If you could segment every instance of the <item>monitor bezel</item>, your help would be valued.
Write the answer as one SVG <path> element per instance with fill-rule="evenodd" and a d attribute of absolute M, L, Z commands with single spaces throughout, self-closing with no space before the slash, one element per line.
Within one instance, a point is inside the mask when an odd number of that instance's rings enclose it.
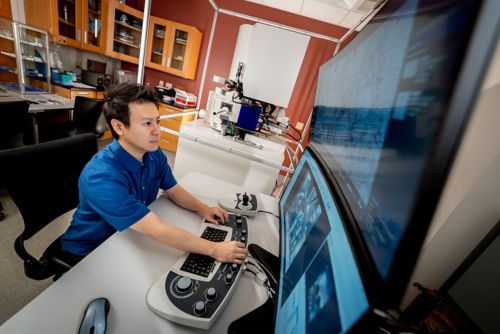
<path fill-rule="evenodd" d="M 361 270 L 370 301 L 374 307 L 385 309 L 392 308 L 398 308 L 408 285 L 421 248 L 439 201 L 440 196 L 446 183 L 446 178 L 451 169 L 461 140 L 464 133 L 491 57 L 499 35 L 500 27 L 499 3 L 494 0 L 486 0 L 481 4 L 473 24 L 473 29 L 468 40 L 468 49 L 465 53 L 461 63 L 460 70 L 445 112 L 445 117 L 436 132 L 440 134 L 436 138 L 423 169 L 422 178 L 412 207 L 411 214 L 396 251 L 393 262 L 386 280 L 381 277 L 372 258 L 346 198 L 343 196 L 335 177 L 326 163 L 321 157 L 314 142 L 309 141 L 309 148 L 315 151 L 323 171 L 327 171 L 336 195 L 341 204 L 343 215 L 348 223 L 346 227 L 349 231 L 351 243 L 358 252 L 358 263 L 364 263 Z"/>

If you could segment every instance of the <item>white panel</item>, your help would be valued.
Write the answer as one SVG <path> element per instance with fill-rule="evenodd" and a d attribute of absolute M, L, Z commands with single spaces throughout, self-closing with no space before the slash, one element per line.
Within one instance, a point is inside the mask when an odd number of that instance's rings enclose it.
<path fill-rule="evenodd" d="M 341 20 L 348 14 L 348 10 L 333 6 L 321 1 L 315 0 L 304 0 L 304 3 L 301 14 L 305 16 L 326 22 L 332 24 L 339 25 Z"/>
<path fill-rule="evenodd" d="M 344 27 L 351 28 L 352 28 L 366 15 L 364 14 L 352 12 L 349 12 L 344 19 L 341 20 L 340 25 Z"/>
<path fill-rule="evenodd" d="M 243 81 L 244 92 L 245 96 L 287 108 L 307 47 L 310 37 L 285 30 L 261 24 L 256 24 L 254 32 L 251 39 L 249 52 L 248 61 L 244 70 Z"/>
<path fill-rule="evenodd" d="M 232 61 L 229 78 L 236 81 L 236 75 L 238 67 L 238 63 L 242 62 L 247 65 L 248 60 L 250 45 L 255 26 L 248 24 L 242 24 L 240 27 Z"/>
<path fill-rule="evenodd" d="M 291 12 L 296 14 L 300 13 L 303 1 L 304 0 L 263 0 L 262 3 L 267 6 L 268 6 L 285 11 Z"/>

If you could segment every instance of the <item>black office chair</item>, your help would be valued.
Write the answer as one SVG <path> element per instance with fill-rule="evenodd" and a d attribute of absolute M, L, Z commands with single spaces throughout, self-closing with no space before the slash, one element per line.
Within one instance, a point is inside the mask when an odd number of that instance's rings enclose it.
<path fill-rule="evenodd" d="M 15 101 L 11 102 L 0 102 L 0 149 L 5 149 L 22 146 L 24 145 L 23 138 L 25 124 L 29 107 L 29 101 Z"/>
<path fill-rule="evenodd" d="M 23 139 L 24 133 L 23 129 L 25 124 L 29 107 L 29 101 L 15 101 L 13 102 L 0 102 L 0 150 L 7 149 L 24 145 Z M 0 221 L 3 221 L 5 215 L 3 211 L 3 207 L 0 201 Z"/>
<path fill-rule="evenodd" d="M 73 120 L 74 128 L 71 135 L 86 133 L 94 133 L 98 138 L 102 137 L 107 128 L 107 126 L 102 111 L 104 100 L 88 98 L 87 97 L 77 96 L 75 99 L 73 114 Z"/>
<path fill-rule="evenodd" d="M 32 237 L 56 218 L 77 206 L 78 202 L 78 182 L 79 176 L 84 166 L 97 151 L 97 140 L 94 134 L 84 134 L 24 147 L 0 151 L 0 177 L 20 212 L 24 222 L 24 230 L 15 241 L 15 249 L 17 253 L 24 261 L 25 275 L 33 279 L 42 280 L 54 275 L 54 281 L 73 266 L 63 259 L 59 237 L 52 243 L 38 260 L 29 253 L 24 246 L 24 242 Z"/>

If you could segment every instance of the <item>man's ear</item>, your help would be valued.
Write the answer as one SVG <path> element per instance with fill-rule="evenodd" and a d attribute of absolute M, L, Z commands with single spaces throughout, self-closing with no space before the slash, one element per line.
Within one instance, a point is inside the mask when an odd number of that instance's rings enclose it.
<path fill-rule="evenodd" d="M 123 129 L 125 126 L 122 122 L 116 119 L 112 119 L 111 122 L 111 126 L 112 126 L 114 131 L 120 136 L 123 135 Z"/>

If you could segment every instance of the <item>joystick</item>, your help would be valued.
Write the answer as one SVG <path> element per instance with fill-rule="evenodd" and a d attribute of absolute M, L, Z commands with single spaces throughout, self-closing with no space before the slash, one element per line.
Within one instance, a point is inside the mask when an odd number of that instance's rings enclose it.
<path fill-rule="evenodd" d="M 224 197 L 219 200 L 219 205 L 228 211 L 233 212 L 240 215 L 250 216 L 254 216 L 258 214 L 257 202 L 257 198 L 255 194 L 250 194 L 245 192 L 243 193 L 238 193 L 234 195 L 229 195 Z"/>

